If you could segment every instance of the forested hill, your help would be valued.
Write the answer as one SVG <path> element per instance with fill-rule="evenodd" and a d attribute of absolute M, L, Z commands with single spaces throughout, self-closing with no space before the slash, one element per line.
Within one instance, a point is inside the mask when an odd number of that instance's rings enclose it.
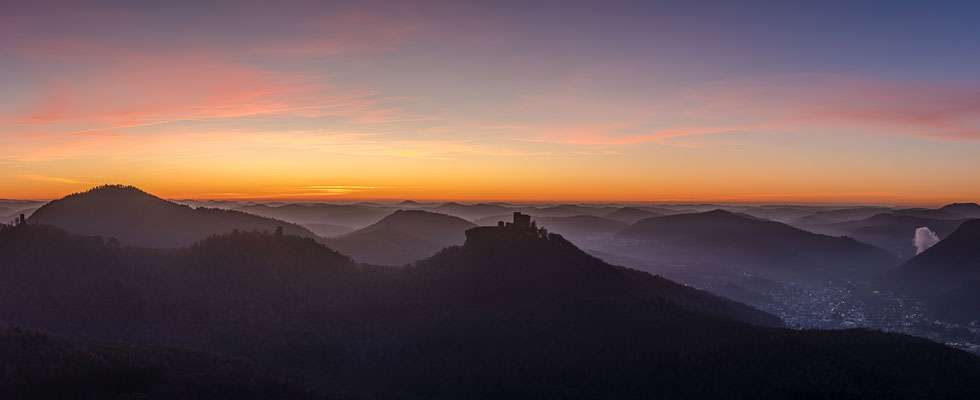
<path fill-rule="evenodd" d="M 142 399 L 150 400 L 191 399 L 211 400 L 224 399 L 326 399 L 288 378 L 256 367 L 246 362 L 200 352 L 155 346 L 119 344 L 61 338 L 15 327 L 0 328 L 0 362 L 4 366 L 0 373 L 0 397 L 7 399 Z"/>
<path fill-rule="evenodd" d="M 706 304 L 727 304 L 727 311 L 745 307 L 638 272 L 608 265 L 585 254 L 559 236 L 512 233 L 476 227 L 465 245 L 448 249 L 407 269 L 360 265 L 308 238 L 257 232 L 239 232 L 215 236 L 183 250 L 152 250 L 115 246 L 48 227 L 25 225 L 0 230 L 0 314 L 7 322 L 73 336 L 186 346 L 239 357 L 309 379 L 328 392 L 358 398 L 468 399 L 621 398 L 969 398 L 980 391 L 980 358 L 924 339 L 865 331 L 797 331 L 748 324 L 714 314 Z"/>
<path fill-rule="evenodd" d="M 57 226 L 70 232 L 83 235 L 100 236 L 105 240 L 117 240 L 123 244 L 157 248 L 171 248 L 189 245 L 210 235 L 230 232 L 234 230 L 263 230 L 273 232 L 280 227 L 288 234 L 316 238 L 315 234 L 299 225 L 237 211 L 212 208 L 193 208 L 162 199 L 131 186 L 105 185 L 80 193 L 73 194 L 46 204 L 32 214 L 28 221 L 33 224 L 43 224 Z"/>

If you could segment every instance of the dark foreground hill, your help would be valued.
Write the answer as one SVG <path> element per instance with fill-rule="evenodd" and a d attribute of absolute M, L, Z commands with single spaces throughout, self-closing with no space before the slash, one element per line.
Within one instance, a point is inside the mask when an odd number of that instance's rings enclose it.
<path fill-rule="evenodd" d="M 648 218 L 636 223 L 614 236 L 619 241 L 602 249 L 607 252 L 664 263 L 701 265 L 723 270 L 748 272 L 776 278 L 794 280 L 818 277 L 868 277 L 882 272 L 898 263 L 897 258 L 883 250 L 845 237 L 834 237 L 811 233 L 785 224 L 721 210 Z"/>
<path fill-rule="evenodd" d="M 477 225 L 458 217 L 420 210 L 398 210 L 375 223 L 365 228 L 323 241 L 328 246 L 352 257 L 360 262 L 384 265 L 402 265 L 428 257 L 445 247 L 463 243 L 465 230 Z"/>
<path fill-rule="evenodd" d="M 926 299 L 930 308 L 942 316 L 956 320 L 971 321 L 980 321 L 980 263 L 980 219 L 973 219 L 963 223 L 947 237 L 888 274 L 886 281 L 905 291 Z"/>
<path fill-rule="evenodd" d="M 371 398 L 536 399 L 551 398 L 971 398 L 980 388 L 980 358 L 920 338 L 864 331 L 797 331 L 742 323 L 778 323 L 773 317 L 739 304 L 644 273 L 610 265 L 584 254 L 560 236 L 483 228 L 469 230 L 466 242 L 409 267 L 389 268 L 360 265 L 312 240 L 285 235 L 241 232 L 212 237 L 184 250 L 151 250 L 116 247 L 37 225 L 0 229 L 0 316 L 18 323 L 62 333 L 107 339 L 173 344 L 241 357 L 309 378 L 332 393 Z"/>
<path fill-rule="evenodd" d="M 213 234 L 230 232 L 236 229 L 274 231 L 281 226 L 286 233 L 307 237 L 317 237 L 311 231 L 298 225 L 230 210 L 202 208 L 193 208 L 162 199 L 130 186 L 107 185 L 95 188 L 86 192 L 73 194 L 46 204 L 33 213 L 28 220 L 31 224 L 44 224 L 57 226 L 70 232 L 85 235 L 100 236 L 105 240 L 113 238 L 124 244 L 147 247 L 162 248 L 186 246 Z"/>
<path fill-rule="evenodd" d="M 312 399 L 321 398 L 287 378 L 264 371 L 245 362 L 200 352 L 155 346 L 108 343 L 84 340 L 72 340 L 14 327 L 0 328 L 0 359 L 4 365 L 0 375 L 0 393 L 4 399 L 261 399 Z"/>

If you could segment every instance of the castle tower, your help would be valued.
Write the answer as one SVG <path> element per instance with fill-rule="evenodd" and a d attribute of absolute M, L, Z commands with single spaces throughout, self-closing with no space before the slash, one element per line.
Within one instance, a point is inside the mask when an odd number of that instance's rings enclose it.
<path fill-rule="evenodd" d="M 531 226 L 531 216 L 520 212 L 514 212 L 513 217 L 513 227 L 519 229 L 529 229 Z"/>

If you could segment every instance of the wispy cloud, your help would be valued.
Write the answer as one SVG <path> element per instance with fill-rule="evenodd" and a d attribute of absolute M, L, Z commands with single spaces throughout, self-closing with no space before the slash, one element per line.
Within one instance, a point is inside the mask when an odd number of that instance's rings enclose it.
<path fill-rule="evenodd" d="M 95 183 L 90 182 L 67 178 L 59 177 L 54 177 L 38 175 L 28 174 L 17 175 L 21 178 L 37 181 L 52 182 L 68 184 L 79 184 L 90 185 Z"/>
<path fill-rule="evenodd" d="M 980 140 L 980 83 L 958 84 L 921 84 L 886 82 L 841 75 L 779 75 L 726 80 L 692 85 L 667 101 L 626 107 L 618 113 L 612 113 L 607 106 L 599 106 L 592 114 L 583 106 L 585 99 L 573 100 L 558 97 L 542 104 L 540 99 L 530 105 L 563 103 L 576 110 L 576 118 L 585 119 L 592 117 L 596 121 L 576 124 L 542 123 L 520 129 L 524 133 L 511 139 L 520 141 L 573 144 L 592 146 L 625 146 L 679 137 L 743 132 L 832 134 L 838 132 L 884 135 L 912 136 L 943 141 Z"/>

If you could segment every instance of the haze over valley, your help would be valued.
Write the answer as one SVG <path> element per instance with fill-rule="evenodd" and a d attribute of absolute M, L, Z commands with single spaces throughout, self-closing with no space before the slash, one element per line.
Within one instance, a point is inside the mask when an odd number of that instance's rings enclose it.
<path fill-rule="evenodd" d="M 433 0 L 132 2 L 36 0 L 0 3 L 0 400 L 133 399 L 565 400 L 714 399 L 976 399 L 980 397 L 980 98 L 980 1 L 905 1 Z"/>

